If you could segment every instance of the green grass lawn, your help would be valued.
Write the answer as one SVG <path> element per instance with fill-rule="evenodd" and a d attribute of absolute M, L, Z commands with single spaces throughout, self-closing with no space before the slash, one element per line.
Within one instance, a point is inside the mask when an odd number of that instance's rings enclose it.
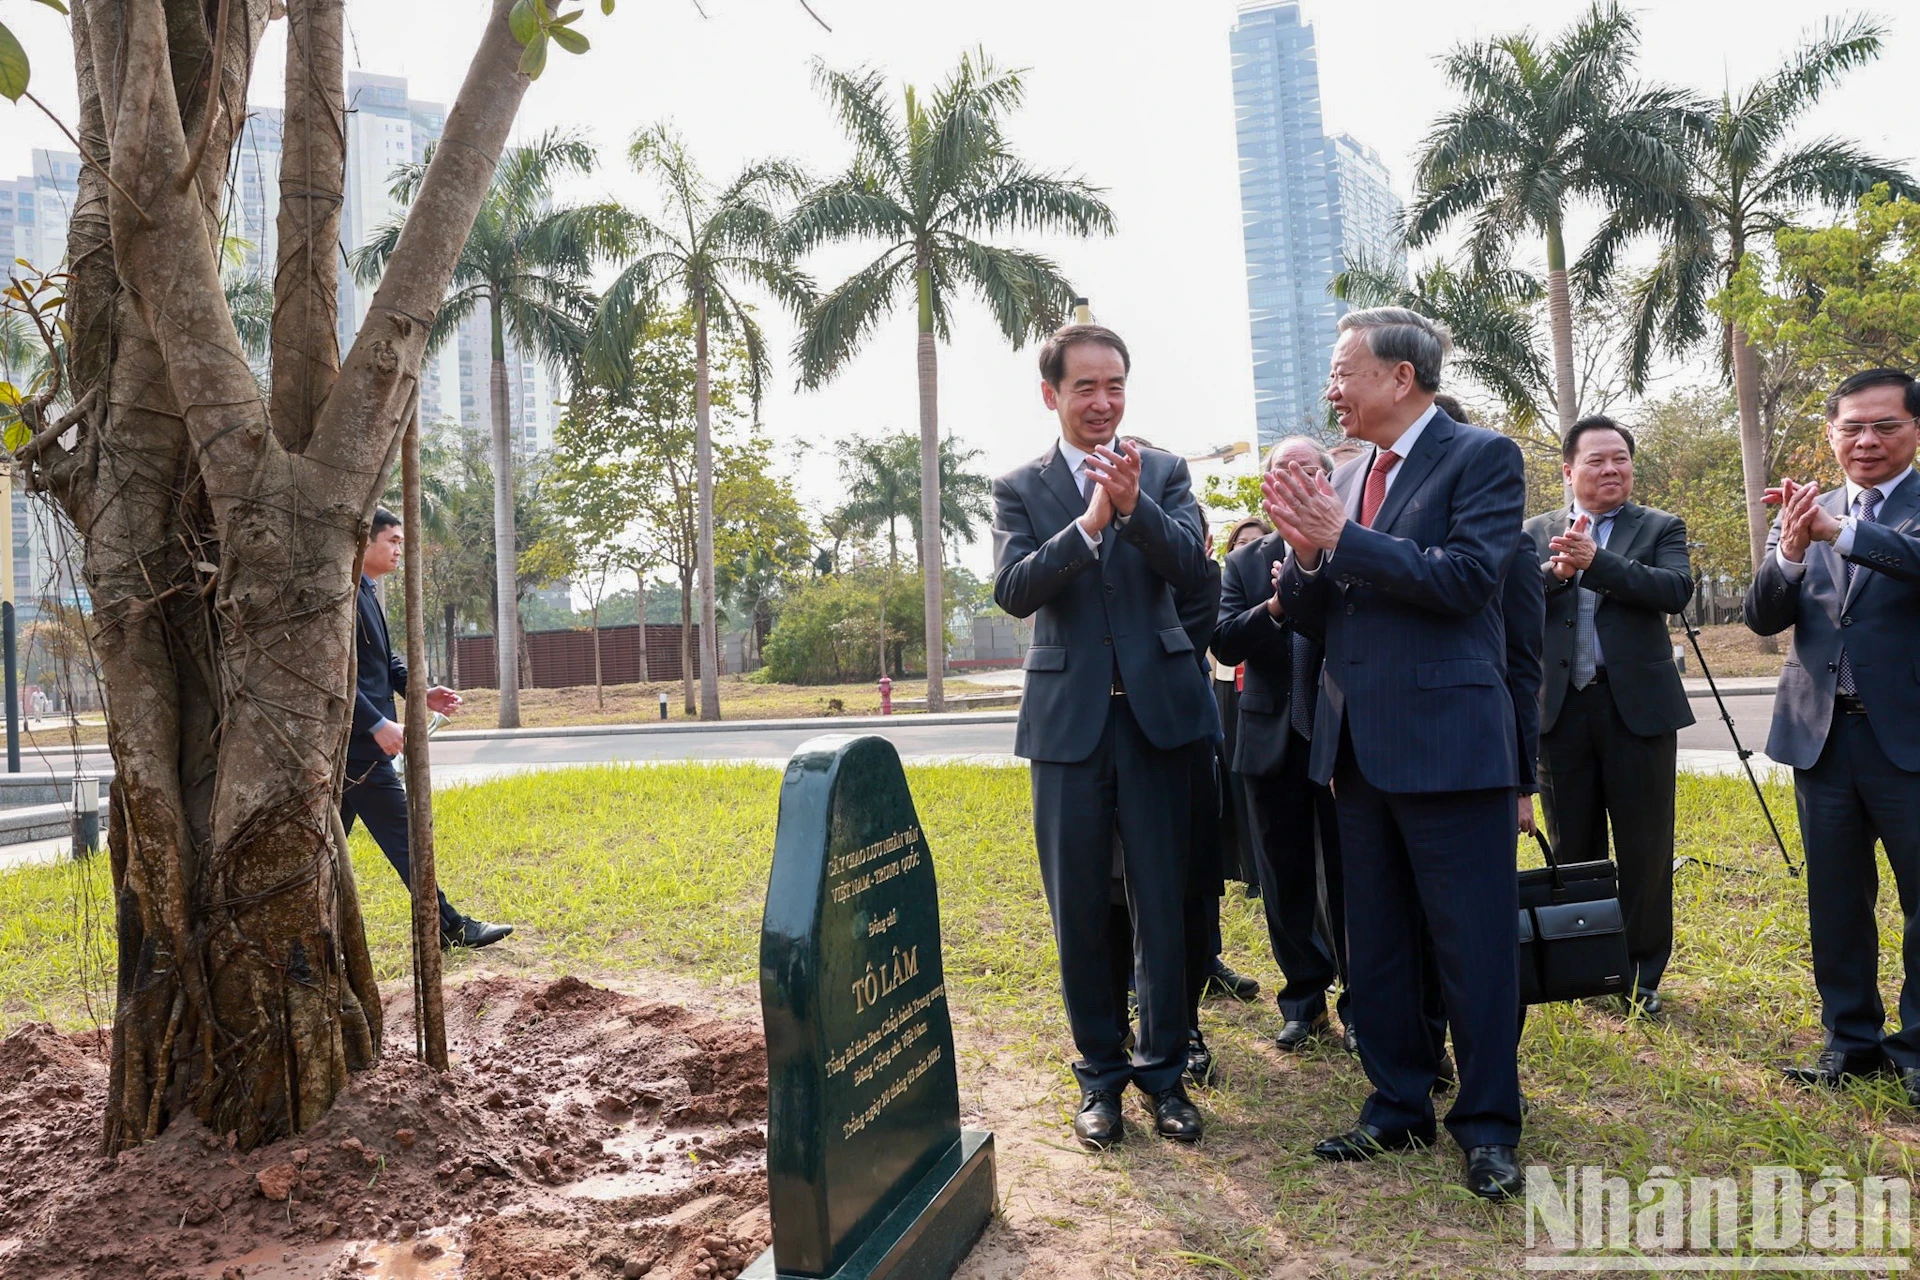
<path fill-rule="evenodd" d="M 1915 1120 L 1891 1085 L 1809 1096 L 1781 1085 L 1772 1067 L 1815 1051 L 1820 1035 L 1807 946 L 1804 882 L 1784 873 L 1744 779 L 1681 778 L 1681 852 L 1723 867 L 1686 866 L 1677 877 L 1678 942 L 1664 1024 L 1633 1023 L 1586 1004 L 1534 1010 L 1522 1048 L 1522 1082 L 1532 1104 L 1522 1156 L 1558 1167 L 1602 1162 L 1631 1181 L 1664 1164 L 1681 1176 L 1740 1174 L 1754 1164 L 1792 1164 L 1811 1180 L 1825 1167 L 1915 1178 Z M 517 964 L 611 978 L 647 969 L 701 979 L 756 980 L 758 925 L 776 815 L 778 773 L 749 766 L 574 769 L 445 791 L 437 805 L 442 880 L 462 908 L 523 926 L 509 946 Z M 1253 1005 L 1209 1004 L 1209 1029 L 1226 1081 L 1197 1095 L 1212 1127 L 1197 1150 L 1135 1140 L 1087 1162 L 1102 1172 L 1104 1202 L 1086 1192 L 1085 1219 L 1110 1211 L 1114 1194 L 1127 1211 L 1170 1230 L 1213 1274 L 1271 1275 L 1281 1259 L 1307 1257 L 1328 1274 L 1499 1274 L 1520 1269 L 1524 1215 L 1474 1202 L 1456 1187 L 1459 1153 L 1450 1145 L 1365 1166 L 1324 1167 L 1307 1154 L 1313 1139 L 1349 1125 L 1366 1087 L 1359 1066 L 1330 1047 L 1287 1058 L 1268 1043 L 1277 1022 L 1264 996 Z M 940 765 L 907 770 L 939 874 L 951 1001 L 962 1021 L 963 1091 L 988 1071 L 1031 1076 L 1042 1099 L 1017 1123 L 1061 1144 L 1074 1098 L 1052 943 L 1032 849 L 1025 770 Z M 111 958 L 104 865 L 0 873 L 0 1030 L 34 1018 L 77 1027 L 108 1017 Z M 385 979 L 404 977 L 405 896 L 363 832 L 353 842 L 374 952 Z M 1274 988 L 1257 904 L 1230 893 L 1224 910 L 1227 959 Z M 1891 883 L 1883 885 L 1882 938 L 1898 939 Z M 1883 990 L 1896 991 L 1897 949 L 1883 946 Z M 1790 790 L 1769 791 L 1782 826 L 1793 827 Z M 1075 1225 L 1073 1191 L 1059 1223 Z M 457 956 L 453 972 L 482 961 Z"/>

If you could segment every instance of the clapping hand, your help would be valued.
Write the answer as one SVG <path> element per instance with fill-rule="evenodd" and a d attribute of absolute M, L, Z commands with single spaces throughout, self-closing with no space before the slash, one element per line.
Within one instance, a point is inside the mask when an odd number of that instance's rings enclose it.
<path fill-rule="evenodd" d="M 1263 504 L 1275 527 L 1308 568 L 1317 566 L 1320 556 L 1337 545 L 1347 523 L 1346 510 L 1324 475 L 1309 476 L 1296 461 L 1269 472 L 1262 479 Z"/>
<path fill-rule="evenodd" d="M 1284 616 L 1280 601 L 1280 591 L 1284 568 L 1284 558 L 1275 560 L 1271 568 L 1270 579 L 1272 593 L 1266 603 L 1266 608 L 1272 617 L 1279 618 Z"/>
<path fill-rule="evenodd" d="M 1831 541 L 1837 537 L 1841 527 L 1839 521 L 1817 503 L 1820 493 L 1816 485 L 1796 483 L 1791 477 L 1784 477 L 1778 487 L 1768 489 L 1764 496 L 1767 504 L 1781 504 L 1779 550 L 1784 559 L 1793 563 L 1803 563 L 1807 546 L 1813 541 Z"/>
<path fill-rule="evenodd" d="M 1597 546 L 1589 531 L 1589 517 L 1582 512 L 1565 533 L 1550 539 L 1549 546 L 1555 553 L 1548 562 L 1552 572 L 1563 582 L 1591 566 Z"/>
<path fill-rule="evenodd" d="M 427 691 L 426 701 L 430 710 L 448 716 L 456 715 L 463 702 L 462 697 L 452 689 L 444 686 L 434 686 Z"/>
<path fill-rule="evenodd" d="M 1141 460 L 1138 448 L 1129 441 L 1119 441 L 1119 452 L 1104 446 L 1097 446 L 1084 463 L 1085 471 L 1095 478 L 1097 493 L 1105 492 L 1111 503 L 1112 510 L 1123 516 L 1131 516 L 1137 504 L 1141 471 Z"/>

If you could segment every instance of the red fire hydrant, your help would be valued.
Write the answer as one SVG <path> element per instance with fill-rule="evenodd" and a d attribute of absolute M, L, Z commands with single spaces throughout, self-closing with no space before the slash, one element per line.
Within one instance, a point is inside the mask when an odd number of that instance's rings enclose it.
<path fill-rule="evenodd" d="M 881 715 L 892 715 L 892 682 L 889 676 L 883 674 L 878 683 L 881 702 Z"/>

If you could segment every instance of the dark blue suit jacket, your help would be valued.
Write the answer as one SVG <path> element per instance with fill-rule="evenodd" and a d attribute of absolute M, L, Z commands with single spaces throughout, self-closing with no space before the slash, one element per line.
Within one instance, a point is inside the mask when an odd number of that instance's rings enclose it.
<path fill-rule="evenodd" d="M 1231 552 L 1226 559 L 1219 612 L 1213 638 L 1213 652 L 1222 663 L 1246 665 L 1238 706 L 1239 720 L 1233 769 L 1248 776 L 1272 776 L 1281 770 L 1290 741 L 1293 625 L 1288 619 L 1272 617 L 1265 604 L 1274 593 L 1271 567 L 1285 557 L 1288 548 L 1277 532 Z M 1315 665 L 1310 677 L 1317 686 L 1320 644 L 1313 638 L 1309 661 Z"/>
<path fill-rule="evenodd" d="M 1142 733 L 1161 751 L 1213 736 L 1219 718 L 1175 594 L 1211 602 L 1219 585 L 1202 545 L 1202 520 L 1183 459 L 1161 451 L 1143 448 L 1139 502 L 1123 530 L 1106 529 L 1097 557 L 1075 524 L 1087 507 L 1056 444 L 1046 454 L 994 481 L 995 602 L 1013 617 L 1034 618 L 1034 639 L 1025 659 L 1026 679 L 1016 734 L 1015 753 L 1031 760 L 1076 764 L 1092 754 L 1105 727 L 1116 671 Z"/>
<path fill-rule="evenodd" d="M 397 720 L 395 696 L 404 694 L 409 673 L 405 661 L 393 651 L 383 610 L 371 579 L 361 577 L 356 602 L 356 649 L 357 685 L 348 750 L 348 760 L 363 762 L 389 759 L 386 752 L 375 741 L 371 733 L 382 719 Z"/>
<path fill-rule="evenodd" d="M 1363 486 L 1374 457 L 1372 449 L 1336 469 L 1332 482 L 1352 518 L 1335 549 L 1310 576 L 1291 557 L 1282 578 L 1282 607 L 1296 623 L 1324 637 L 1325 655 L 1309 773 L 1323 785 L 1331 779 L 1344 727 L 1363 775 L 1380 791 L 1427 794 L 1517 786 L 1516 716 L 1507 686 L 1506 638 L 1499 601 L 1502 581 L 1516 555 L 1525 502 L 1522 456 L 1513 440 L 1436 412 L 1396 475 L 1371 529 L 1358 525 Z"/>
<path fill-rule="evenodd" d="M 1888 759 L 1900 770 L 1920 773 L 1920 736 L 1912 731 L 1920 717 L 1920 475 L 1910 474 L 1877 511 L 1877 524 L 1857 524 L 1851 558 L 1859 568 L 1849 591 L 1845 581 L 1845 563 L 1830 544 L 1816 541 L 1805 551 L 1805 572 L 1798 581 L 1788 581 L 1774 553 L 1781 535 L 1777 518 L 1769 537 L 1766 556 L 1745 597 L 1745 619 L 1753 631 L 1766 636 L 1794 627 L 1792 651 L 1780 677 L 1766 755 L 1801 770 L 1813 768 L 1823 751 L 1835 710 L 1839 659 L 1843 641 L 1869 724 Z M 1841 488 L 1821 495 L 1817 502 L 1837 518 L 1846 515 L 1846 492 Z"/>
<path fill-rule="evenodd" d="M 1529 795 L 1537 792 L 1537 766 L 1542 716 L 1544 669 L 1545 581 L 1539 567 L 1540 559 L 1534 537 L 1524 529 L 1502 586 L 1502 618 L 1504 631 L 1508 690 L 1514 704 L 1516 744 L 1517 791 Z"/>

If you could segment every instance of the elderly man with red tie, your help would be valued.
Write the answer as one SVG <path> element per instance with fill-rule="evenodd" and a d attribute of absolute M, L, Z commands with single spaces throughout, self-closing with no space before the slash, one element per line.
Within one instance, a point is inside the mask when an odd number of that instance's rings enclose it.
<path fill-rule="evenodd" d="M 1436 1134 L 1431 1092 L 1441 1070 L 1422 1013 L 1421 926 L 1430 934 L 1458 1062 L 1459 1088 L 1445 1124 L 1466 1155 L 1466 1186 L 1485 1199 L 1510 1199 L 1520 1189 L 1519 1138 L 1515 715 L 1506 680 L 1505 630 L 1498 601 L 1524 515 L 1524 475 L 1519 447 L 1499 434 L 1456 422 L 1433 404 L 1449 340 L 1444 328 L 1410 310 L 1379 307 L 1342 316 L 1327 395 L 1346 434 L 1373 446 L 1325 479 L 1292 468 L 1263 481 L 1269 512 L 1293 551 L 1281 579 L 1282 609 L 1326 645 L 1309 770 L 1315 781 L 1333 786 L 1346 874 L 1349 962 L 1361 1061 L 1374 1088 L 1354 1128 L 1315 1146 L 1321 1159 L 1356 1160 L 1431 1142 Z"/>

